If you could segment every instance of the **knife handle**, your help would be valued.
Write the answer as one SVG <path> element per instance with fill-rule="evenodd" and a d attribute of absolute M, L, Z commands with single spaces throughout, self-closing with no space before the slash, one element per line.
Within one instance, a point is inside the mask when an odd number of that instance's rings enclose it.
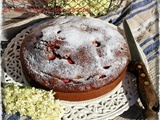
<path fill-rule="evenodd" d="M 128 70 L 134 74 L 137 78 L 137 87 L 140 99 L 145 109 L 145 110 L 154 112 L 158 112 L 159 110 L 159 103 L 158 96 L 157 96 L 152 83 L 150 79 L 149 75 L 145 66 L 143 62 L 141 62 L 131 61 L 129 65 L 128 66 Z"/>

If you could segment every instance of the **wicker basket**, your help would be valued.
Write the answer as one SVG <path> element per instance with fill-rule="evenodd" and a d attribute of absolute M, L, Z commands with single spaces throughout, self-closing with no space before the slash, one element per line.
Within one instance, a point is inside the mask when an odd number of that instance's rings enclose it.
<path fill-rule="evenodd" d="M 6 5 L 13 8 L 24 8 L 29 10 L 33 9 L 35 9 L 31 11 L 34 12 L 42 12 L 46 14 L 48 14 L 52 16 L 73 15 L 79 16 L 83 16 L 90 17 L 90 16 L 95 17 L 100 17 L 100 16 L 108 14 L 109 12 L 114 10 L 118 8 L 121 5 L 122 1 L 123 0 L 5 0 Z"/>

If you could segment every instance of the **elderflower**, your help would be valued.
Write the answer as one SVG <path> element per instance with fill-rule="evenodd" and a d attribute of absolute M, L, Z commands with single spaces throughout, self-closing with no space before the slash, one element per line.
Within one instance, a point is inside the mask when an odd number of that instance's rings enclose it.
<path fill-rule="evenodd" d="M 3 89 L 3 102 L 5 107 L 5 111 L 9 114 L 13 114 L 17 112 L 18 112 L 22 115 L 28 116 L 33 120 L 56 120 L 59 118 L 63 111 L 62 106 L 60 103 L 60 101 L 54 99 L 53 92 L 54 91 L 47 91 L 39 89 L 28 87 L 20 86 L 12 84 L 8 84 L 10 85 L 6 85 Z"/>

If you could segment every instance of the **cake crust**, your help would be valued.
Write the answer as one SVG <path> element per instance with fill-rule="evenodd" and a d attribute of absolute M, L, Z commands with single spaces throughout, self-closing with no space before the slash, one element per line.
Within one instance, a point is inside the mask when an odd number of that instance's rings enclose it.
<path fill-rule="evenodd" d="M 62 17 L 55 19 L 49 20 L 34 28 L 31 32 L 23 41 L 21 45 L 20 54 L 23 73 L 29 82 L 34 82 L 36 85 L 48 90 L 52 90 L 58 93 L 81 93 L 99 89 L 104 86 L 108 84 L 113 83 L 124 71 L 128 63 L 129 57 L 129 53 L 128 46 L 125 40 L 121 34 L 117 31 L 116 27 L 110 24 L 95 18 L 76 17 L 72 16 Z"/>

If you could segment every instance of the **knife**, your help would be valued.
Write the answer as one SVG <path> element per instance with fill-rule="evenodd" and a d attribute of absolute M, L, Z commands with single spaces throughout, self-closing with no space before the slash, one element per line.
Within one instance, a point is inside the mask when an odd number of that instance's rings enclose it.
<path fill-rule="evenodd" d="M 158 97 L 155 91 L 152 83 L 147 70 L 137 46 L 131 31 L 129 26 L 126 20 L 124 18 L 123 22 L 123 26 L 126 39 L 127 40 L 130 52 L 131 60 L 128 66 L 128 71 L 129 71 L 135 75 L 137 79 L 137 88 L 139 96 L 140 99 L 145 109 L 143 114 L 143 118 L 146 119 L 156 120 L 156 117 L 158 120 L 159 103 Z"/>

